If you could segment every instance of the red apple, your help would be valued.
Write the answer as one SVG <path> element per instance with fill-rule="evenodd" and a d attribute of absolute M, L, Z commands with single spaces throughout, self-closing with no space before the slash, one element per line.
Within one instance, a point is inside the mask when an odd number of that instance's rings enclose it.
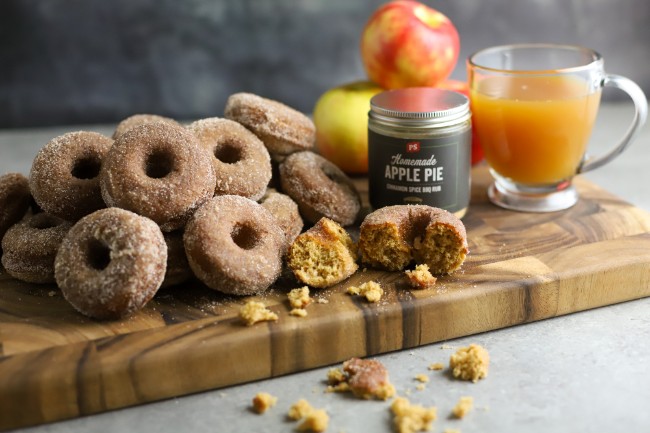
<path fill-rule="evenodd" d="M 461 93 L 470 98 L 470 103 L 471 101 L 469 87 L 467 83 L 463 81 L 455 80 L 446 80 L 435 87 L 444 89 L 451 90 Z M 478 137 L 473 127 L 472 133 L 471 162 L 472 166 L 482 161 L 484 157 L 483 151 L 478 139 Z"/>
<path fill-rule="evenodd" d="M 456 65 L 460 48 L 458 32 L 452 22 L 443 14 L 417 1 L 399 0 L 387 3 L 376 10 L 367 23 L 362 33 L 361 46 L 362 61 L 370 80 L 387 89 L 410 87 L 434 87 L 448 77 Z"/>

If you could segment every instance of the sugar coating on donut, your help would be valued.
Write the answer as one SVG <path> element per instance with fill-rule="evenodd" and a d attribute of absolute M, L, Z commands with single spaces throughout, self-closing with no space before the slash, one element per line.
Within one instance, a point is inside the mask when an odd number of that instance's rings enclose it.
<path fill-rule="evenodd" d="M 353 224 L 361 208 L 360 196 L 350 178 L 335 165 L 321 156 L 308 151 L 291 154 L 280 166 L 280 174 L 283 191 L 291 197 L 298 205 L 302 216 L 314 224 L 324 216 L 345 226 Z"/>
<path fill-rule="evenodd" d="M 264 196 L 259 203 L 271 213 L 284 233 L 287 241 L 287 248 L 303 230 L 304 223 L 300 214 L 298 206 L 290 197 L 284 194 L 280 193 L 273 189 L 268 189 Z"/>
<path fill-rule="evenodd" d="M 287 264 L 299 281 L 316 288 L 326 288 L 345 280 L 358 269 L 356 247 L 349 235 L 338 223 L 323 217 L 318 223 L 304 233 L 298 236 L 289 249 L 287 257 Z"/>
<path fill-rule="evenodd" d="M 184 238 L 185 251 L 194 274 L 210 288 L 229 294 L 246 295 L 261 293 L 273 284 L 280 274 L 282 267 L 282 251 L 286 241 L 284 234 L 269 211 L 257 203 L 244 197 L 231 195 L 214 197 L 197 210 L 185 229 Z"/>
<path fill-rule="evenodd" d="M 112 136 L 115 141 L 117 139 L 130 129 L 137 126 L 148 123 L 156 122 L 158 121 L 165 122 L 173 126 L 182 127 L 178 122 L 170 118 L 158 115 L 152 114 L 136 114 L 122 120 L 117 126 Z"/>
<path fill-rule="evenodd" d="M 213 195 L 215 183 L 215 175 L 210 155 L 199 143 L 197 138 L 190 131 L 162 122 L 150 122 L 130 129 L 116 141 L 105 159 L 100 175 L 101 193 L 107 205 L 126 209 L 147 217 L 158 223 L 163 231 L 172 231 L 183 227 L 196 209 Z"/>
<path fill-rule="evenodd" d="M 313 121 L 302 113 L 280 102 L 262 97 L 249 93 L 237 93 L 230 96 L 227 101 L 224 114 L 226 118 L 239 122 L 260 138 L 275 159 L 279 159 L 294 152 L 311 149 L 314 147 L 316 132 Z"/>
<path fill-rule="evenodd" d="M 97 211 L 83 218 L 72 227 L 63 241 L 55 260 L 55 278 L 66 300 L 76 309 L 83 314 L 98 319 L 116 319 L 127 315 L 143 307 L 155 294 L 161 285 L 166 271 L 167 249 L 163 235 L 159 227 L 151 220 L 129 211 L 117 208 L 110 208 Z"/>
<path fill-rule="evenodd" d="M 77 131 L 64 134 L 49 141 L 37 154 L 32 165 L 29 182 L 32 195 L 37 204 L 46 212 L 64 219 L 75 221 L 85 215 L 105 207 L 104 202 L 100 193 L 99 175 L 102 164 L 112 145 L 113 140 L 99 133 L 88 131 Z"/>
<path fill-rule="evenodd" d="M 195 135 L 203 147 L 211 154 L 216 176 L 216 183 L 214 195 L 239 195 L 258 201 L 264 194 L 272 175 L 270 156 L 264 144 L 251 132 L 239 123 L 228 119 L 214 118 L 209 118 L 196 121 L 188 125 L 187 129 Z"/>
<path fill-rule="evenodd" d="M 432 274 L 449 274 L 460 268 L 469 252 L 465 228 L 461 220 L 453 214 L 442 209 L 421 205 L 398 205 L 381 208 L 368 215 L 360 226 L 359 250 L 362 262 L 372 266 L 392 271 L 402 270 L 412 262 L 426 264 Z"/>
<path fill-rule="evenodd" d="M 28 178 L 19 173 L 8 173 L 0 176 L 0 241 L 9 228 L 24 217 L 29 207 L 31 195 L 30 195 Z"/>
<path fill-rule="evenodd" d="M 55 282 L 54 273 L 54 263 L 57 252 L 64 238 L 72 226 L 71 223 L 54 216 L 44 213 L 40 213 L 29 217 L 14 225 L 8 230 L 2 240 L 2 264 L 11 276 L 23 281 L 42 284 Z"/>
<path fill-rule="evenodd" d="M 183 241 L 183 230 L 175 230 L 177 231 L 163 233 L 167 249 L 167 262 L 165 276 L 161 287 L 167 287 L 179 284 L 188 280 L 194 275 L 190 267 L 185 253 Z"/>

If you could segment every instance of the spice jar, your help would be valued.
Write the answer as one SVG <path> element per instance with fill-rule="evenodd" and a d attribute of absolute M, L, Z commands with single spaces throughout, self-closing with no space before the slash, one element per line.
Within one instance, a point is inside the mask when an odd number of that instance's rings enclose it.
<path fill-rule="evenodd" d="M 405 88 L 382 92 L 371 98 L 368 129 L 369 175 L 369 198 L 371 206 L 376 209 L 384 206 L 408 204 L 423 204 L 445 209 L 461 217 L 466 213 L 470 197 L 471 142 L 471 117 L 468 98 L 458 92 L 432 88 Z"/>

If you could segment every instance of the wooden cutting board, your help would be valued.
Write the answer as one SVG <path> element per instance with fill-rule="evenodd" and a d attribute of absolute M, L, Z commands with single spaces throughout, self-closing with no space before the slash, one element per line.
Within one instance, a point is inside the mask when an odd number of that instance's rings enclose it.
<path fill-rule="evenodd" d="M 582 179 L 577 181 L 582 200 L 569 211 L 547 214 L 531 214 L 506 211 L 488 203 L 485 191 L 490 178 L 484 168 L 474 170 L 472 202 L 465 221 L 471 253 L 460 272 L 440 278 L 435 289 L 420 291 L 407 290 L 403 274 L 371 270 L 361 271 L 337 286 L 316 292 L 315 297 L 330 301 L 326 304 L 311 304 L 306 318 L 290 317 L 286 293 L 298 284 L 286 277 L 260 299 L 279 315 L 279 321 L 244 327 L 237 318 L 238 308 L 251 298 L 224 297 L 195 282 L 163 290 L 143 311 L 119 322 L 99 322 L 82 317 L 67 304 L 55 286 L 40 286 L 16 281 L 2 273 L 0 277 L 0 429 L 39 424 L 290 373 L 339 362 L 354 356 L 369 356 L 625 301 L 650 296 L 650 215 Z M 385 290 L 384 298 L 376 305 L 345 294 L 346 287 L 370 280 L 379 281 Z M 365 195 L 368 183 L 358 178 L 357 183 Z"/>

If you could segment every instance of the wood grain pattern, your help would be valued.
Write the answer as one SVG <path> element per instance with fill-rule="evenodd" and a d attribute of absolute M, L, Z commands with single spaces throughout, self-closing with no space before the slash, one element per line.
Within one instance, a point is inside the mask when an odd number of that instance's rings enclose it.
<path fill-rule="evenodd" d="M 336 363 L 353 356 L 367 356 L 416 346 L 643 297 L 650 295 L 650 215 L 624 202 L 585 180 L 577 181 L 582 200 L 569 211 L 550 214 L 528 214 L 505 211 L 488 204 L 485 189 L 490 179 L 483 167 L 473 173 L 472 205 L 465 219 L 471 252 L 461 272 L 440 279 L 436 288 L 422 291 L 409 291 L 403 274 L 373 270 L 359 271 L 348 280 L 331 288 L 317 291 L 315 296 L 329 300 L 328 304 L 311 304 L 306 318 L 290 317 L 286 293 L 298 283 L 285 276 L 268 293 L 258 297 L 281 317 L 277 322 L 245 327 L 237 319 L 238 308 L 251 298 L 224 297 L 195 282 L 162 290 L 146 308 L 123 321 L 99 322 L 80 316 L 66 303 L 55 286 L 38 286 L 13 280 L 4 273 L 0 275 L 0 430 L 70 418 Z M 376 305 L 345 294 L 347 286 L 373 280 L 382 283 L 386 296 Z M 362 192 L 368 187 L 363 179 L 356 180 Z"/>

